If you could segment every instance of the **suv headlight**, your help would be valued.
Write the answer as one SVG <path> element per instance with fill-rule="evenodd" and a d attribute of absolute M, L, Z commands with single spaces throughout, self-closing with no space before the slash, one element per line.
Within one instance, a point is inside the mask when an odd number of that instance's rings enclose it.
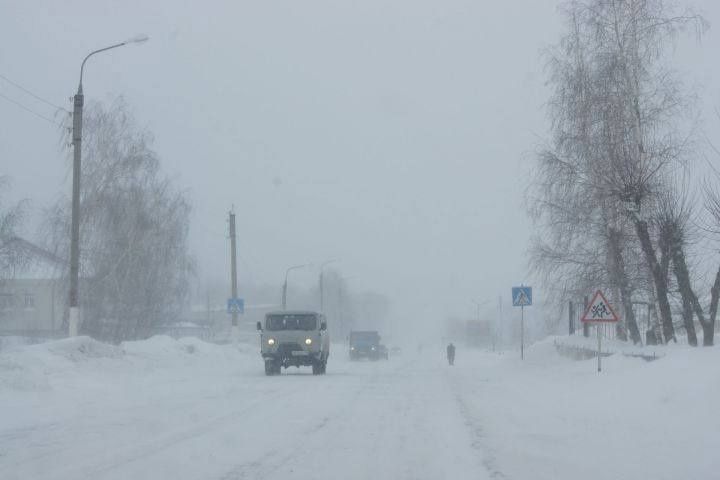
<path fill-rule="evenodd" d="M 267 344 L 271 346 L 275 344 L 275 339 L 271 338 L 270 338 L 267 340 Z"/>
<path fill-rule="evenodd" d="M 305 344 L 308 345 L 308 346 L 312 344 L 312 339 L 310 338 L 306 338 L 305 340 Z"/>

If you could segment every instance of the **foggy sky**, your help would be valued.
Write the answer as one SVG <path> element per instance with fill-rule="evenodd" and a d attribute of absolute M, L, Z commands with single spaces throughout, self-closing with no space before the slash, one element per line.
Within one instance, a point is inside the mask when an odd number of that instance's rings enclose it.
<path fill-rule="evenodd" d="M 192 2 L 158 1 L 0 1 L 0 73 L 70 110 L 82 59 L 90 51 L 144 32 L 150 36 L 148 44 L 124 47 L 92 58 L 85 69 L 84 88 L 87 102 L 123 95 L 135 111 L 138 122 L 152 130 L 163 167 L 190 196 L 194 206 L 191 240 L 201 279 L 228 278 L 227 212 L 233 204 L 237 212 L 240 282 L 281 283 L 286 266 L 339 257 L 337 266 L 356 288 L 382 292 L 393 300 L 396 314 L 439 322 L 448 314 L 466 314 L 474 309 L 469 299 L 508 297 L 511 285 L 528 282 L 526 249 L 532 228 L 522 202 L 533 153 L 547 135 L 542 49 L 557 41 L 561 27 L 555 1 L 486 2 L 469 0 Z M 13 198 L 31 198 L 34 223 L 41 208 L 70 191 L 69 162 L 60 147 L 58 129 L 0 98 L 0 173 L 13 177 Z M 715 28 L 700 42 L 685 40 L 677 51 L 687 82 L 699 88 L 711 138 L 720 138 L 720 121 L 708 114 L 720 105 L 720 73 L 716 58 L 720 32 Z M 0 80 L 0 92 L 50 117 L 54 111 Z M 720 24 L 720 8 L 711 0 L 695 2 L 712 24 Z M 317 267 L 293 275 L 294 283 L 308 285 L 316 281 Z"/>

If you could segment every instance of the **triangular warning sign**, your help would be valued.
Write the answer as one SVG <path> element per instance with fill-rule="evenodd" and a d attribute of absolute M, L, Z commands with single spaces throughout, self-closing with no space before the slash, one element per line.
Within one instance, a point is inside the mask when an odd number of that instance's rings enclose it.
<path fill-rule="evenodd" d="M 519 306 L 527 306 L 531 304 L 530 300 L 524 290 L 520 290 L 520 291 L 515 299 L 514 304 L 514 305 Z"/>
<path fill-rule="evenodd" d="M 598 290 L 589 304 L 581 319 L 582 322 L 618 322 L 618 317 L 605 297 L 602 292 Z"/>

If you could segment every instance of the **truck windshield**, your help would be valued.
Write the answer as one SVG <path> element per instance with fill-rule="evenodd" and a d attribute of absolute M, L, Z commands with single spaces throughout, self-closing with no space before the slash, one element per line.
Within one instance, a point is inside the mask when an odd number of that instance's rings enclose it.
<path fill-rule="evenodd" d="M 351 332 L 350 337 L 350 342 L 353 344 L 375 344 L 379 343 L 380 339 L 379 334 L 373 331 L 367 332 Z"/>
<path fill-rule="evenodd" d="M 315 330 L 317 327 L 317 320 L 315 315 L 304 314 L 298 315 L 289 314 L 287 315 L 270 315 L 267 317 L 266 328 L 270 331 L 293 330 Z"/>

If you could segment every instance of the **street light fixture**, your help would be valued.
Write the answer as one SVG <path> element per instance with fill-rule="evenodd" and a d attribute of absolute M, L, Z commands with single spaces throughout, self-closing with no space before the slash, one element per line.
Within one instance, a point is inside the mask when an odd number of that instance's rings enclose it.
<path fill-rule="evenodd" d="M 471 299 L 471 302 L 475 304 L 477 308 L 477 320 L 479 323 L 480 319 L 480 310 L 483 305 L 485 305 L 491 301 L 492 300 L 487 300 L 480 302 L 477 301 L 473 299 Z"/>
<path fill-rule="evenodd" d="M 73 180 L 71 224 L 70 281 L 69 304 L 69 337 L 77 337 L 80 317 L 79 312 L 79 260 L 80 254 L 79 250 L 80 222 L 80 181 L 82 134 L 82 120 L 84 101 L 82 82 L 85 64 L 90 57 L 98 53 L 134 43 L 142 43 L 148 40 L 148 35 L 138 35 L 123 42 L 93 51 L 86 56 L 81 65 L 78 90 L 74 98 L 73 125 L 72 143 L 74 148 L 73 169 Z"/>
<path fill-rule="evenodd" d="M 290 267 L 286 270 L 285 278 L 284 280 L 282 294 L 282 306 L 283 310 L 286 310 L 287 293 L 288 283 L 288 276 L 290 271 L 310 266 L 312 264 L 305 264 L 301 265 L 298 265 Z"/>
<path fill-rule="evenodd" d="M 332 259 L 326 261 L 321 264 L 320 269 L 319 283 L 320 305 L 320 312 L 324 314 L 324 270 L 325 266 L 338 261 L 337 259 Z"/>

